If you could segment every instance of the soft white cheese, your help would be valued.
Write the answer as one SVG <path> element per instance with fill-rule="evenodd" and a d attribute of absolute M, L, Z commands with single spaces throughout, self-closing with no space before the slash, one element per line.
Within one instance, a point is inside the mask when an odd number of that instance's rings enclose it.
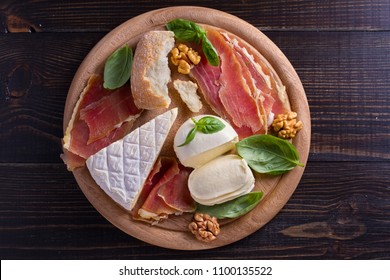
<path fill-rule="evenodd" d="M 248 180 L 246 184 L 236 191 L 229 193 L 226 194 L 219 197 L 214 198 L 207 200 L 202 200 L 204 199 L 197 198 L 197 202 L 204 205 L 210 205 L 219 204 L 233 199 L 248 193 L 253 190 L 254 184 L 250 176 L 249 175 L 247 180 Z"/>
<path fill-rule="evenodd" d="M 242 195 L 250 192 L 254 188 L 255 179 L 251 170 L 245 160 L 236 155 L 226 155 L 218 157 L 196 169 L 189 175 L 188 185 L 192 198 L 199 203 L 205 205 L 212 205 L 221 203 L 235 198 Z"/>
<path fill-rule="evenodd" d="M 171 128 L 177 116 L 177 107 L 160 115 L 136 129 L 121 139 L 109 145 L 87 159 L 86 163 L 91 175 L 97 184 L 116 202 L 126 209 L 131 210 L 135 204 L 146 180 L 157 159 L 162 147 Z"/>
<path fill-rule="evenodd" d="M 211 160 L 233 149 L 238 139 L 238 135 L 231 125 L 222 119 L 216 116 L 211 116 L 220 120 L 225 124 L 225 128 L 215 133 L 207 134 L 201 132 L 197 132 L 194 139 L 187 145 L 179 147 L 185 141 L 188 134 L 194 126 L 194 122 L 190 119 L 183 123 L 176 133 L 174 141 L 174 149 L 179 160 L 185 166 L 195 168 L 199 167 Z M 201 118 L 209 115 L 200 115 L 193 118 L 197 121 Z"/>

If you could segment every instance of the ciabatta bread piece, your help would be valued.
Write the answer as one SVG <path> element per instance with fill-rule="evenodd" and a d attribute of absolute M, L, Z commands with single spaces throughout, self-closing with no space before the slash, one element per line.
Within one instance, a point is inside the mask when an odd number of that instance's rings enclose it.
<path fill-rule="evenodd" d="M 171 79 L 171 72 L 169 68 L 168 57 L 169 52 L 174 48 L 174 33 L 170 31 L 149 31 L 141 38 L 137 45 L 132 66 L 131 83 L 131 89 L 134 99 L 135 104 L 138 108 L 151 110 L 159 108 L 167 108 L 170 104 L 171 100 L 168 94 L 168 86 L 167 86 Z"/>
<path fill-rule="evenodd" d="M 178 92 L 180 96 L 183 101 L 191 111 L 196 113 L 199 112 L 202 107 L 202 102 L 200 101 L 200 97 L 198 96 L 197 91 L 198 87 L 197 84 L 191 81 L 175 80 L 173 83 L 174 87 Z"/>

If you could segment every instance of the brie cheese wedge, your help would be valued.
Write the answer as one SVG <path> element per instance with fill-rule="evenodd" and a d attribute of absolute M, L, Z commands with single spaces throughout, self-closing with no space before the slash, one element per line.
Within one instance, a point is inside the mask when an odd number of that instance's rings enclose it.
<path fill-rule="evenodd" d="M 136 129 L 121 139 L 109 145 L 87 159 L 86 163 L 91 175 L 97 184 L 116 202 L 129 211 L 133 208 L 136 202 L 144 184 L 158 157 L 162 147 L 173 124 L 177 116 L 178 110 L 175 108 L 160 115 Z"/>
<path fill-rule="evenodd" d="M 219 204 L 250 192 L 254 187 L 255 179 L 253 173 L 244 159 L 236 155 L 231 154 L 219 157 L 194 170 L 189 177 L 188 185 L 192 198 L 197 202 L 204 205 L 210 205 Z"/>

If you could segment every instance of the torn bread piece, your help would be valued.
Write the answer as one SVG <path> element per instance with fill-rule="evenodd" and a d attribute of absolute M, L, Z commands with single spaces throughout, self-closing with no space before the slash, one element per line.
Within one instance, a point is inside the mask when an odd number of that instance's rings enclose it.
<path fill-rule="evenodd" d="M 121 139 L 115 142 L 88 158 L 86 163 L 91 175 L 97 184 L 116 202 L 126 209 L 130 211 L 134 206 L 149 174 L 151 171 L 158 157 L 162 147 L 177 116 L 178 109 L 174 108 L 160 115 L 131 132 Z"/>
<path fill-rule="evenodd" d="M 137 45 L 132 66 L 131 85 L 131 89 L 134 99 L 135 104 L 138 108 L 151 110 L 159 108 L 168 108 L 171 102 L 171 100 L 168 94 L 168 84 L 171 80 L 171 73 L 168 61 L 168 55 L 174 46 L 174 33 L 170 31 L 149 31 L 140 40 Z"/>
<path fill-rule="evenodd" d="M 180 79 L 173 81 L 174 88 L 176 89 L 180 96 L 182 100 L 187 106 L 189 110 L 195 113 L 199 112 L 203 106 L 199 96 L 197 92 L 198 87 L 197 84 L 191 81 L 187 81 L 179 80 Z"/>

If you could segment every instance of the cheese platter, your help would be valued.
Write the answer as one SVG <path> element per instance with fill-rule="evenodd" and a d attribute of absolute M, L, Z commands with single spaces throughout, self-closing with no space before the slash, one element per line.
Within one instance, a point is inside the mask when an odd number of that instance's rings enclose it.
<path fill-rule="evenodd" d="M 88 200 L 108 221 L 131 236 L 154 245 L 179 250 L 201 250 L 224 246 L 237 241 L 257 231 L 273 218 L 287 202 L 299 183 L 309 154 L 311 129 L 309 108 L 303 87 L 293 67 L 277 46 L 258 29 L 237 17 L 217 10 L 200 7 L 170 7 L 149 12 L 128 20 L 107 34 L 88 54 L 77 71 L 68 92 L 64 113 L 64 153 L 62 157 Z M 219 232 L 211 230 L 212 240 L 202 240 L 195 229 L 200 209 L 206 214 L 211 212 Z M 259 163 L 259 155 L 272 154 L 265 147 L 276 148 L 293 158 L 278 164 L 275 156 L 271 163 Z M 119 57 L 125 57 L 126 64 L 121 60 L 119 69 L 128 69 L 130 77 L 123 77 L 116 72 Z M 233 201 L 242 208 L 231 215 Z M 190 38 L 182 35 L 183 27 L 192 31 Z M 256 203 L 248 204 L 251 198 Z"/>

